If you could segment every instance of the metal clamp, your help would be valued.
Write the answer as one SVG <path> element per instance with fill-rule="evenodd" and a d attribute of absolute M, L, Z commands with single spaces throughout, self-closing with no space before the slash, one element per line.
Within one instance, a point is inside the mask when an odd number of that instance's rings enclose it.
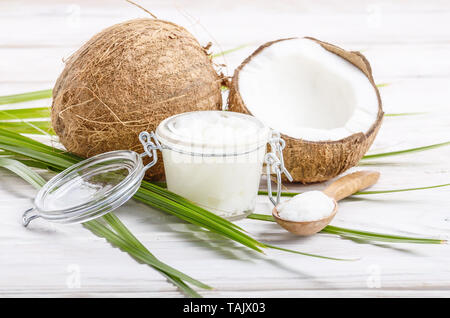
<path fill-rule="evenodd" d="M 273 205 L 276 206 L 279 204 L 281 195 L 281 189 L 282 185 L 281 174 L 284 173 L 288 180 L 292 182 L 292 177 L 285 167 L 284 164 L 283 154 L 283 150 L 285 147 L 285 141 L 281 137 L 280 132 L 273 132 L 272 137 L 269 141 L 271 151 L 266 154 L 265 159 L 267 175 L 267 182 L 268 196 Z M 277 190 L 276 201 L 273 197 L 272 189 L 271 180 L 270 176 L 272 172 L 276 173 L 277 181 Z"/>
<path fill-rule="evenodd" d="M 155 165 L 157 162 L 157 150 L 162 150 L 162 147 L 154 132 L 153 131 L 149 133 L 145 131 L 144 131 L 139 134 L 139 139 L 144 148 L 145 152 L 139 155 L 142 157 L 148 156 L 152 161 L 144 167 L 144 171 Z"/>

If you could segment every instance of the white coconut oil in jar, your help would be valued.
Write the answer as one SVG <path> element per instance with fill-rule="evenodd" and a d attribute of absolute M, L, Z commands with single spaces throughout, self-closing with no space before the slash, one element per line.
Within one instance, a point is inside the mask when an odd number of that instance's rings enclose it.
<path fill-rule="evenodd" d="M 271 135 L 270 129 L 253 116 L 225 111 L 199 111 L 176 115 L 165 120 L 157 127 L 156 136 L 161 144 L 167 184 L 169 190 L 190 200 L 202 207 L 218 215 L 231 220 L 242 218 L 251 213 L 255 206 L 267 143 Z"/>

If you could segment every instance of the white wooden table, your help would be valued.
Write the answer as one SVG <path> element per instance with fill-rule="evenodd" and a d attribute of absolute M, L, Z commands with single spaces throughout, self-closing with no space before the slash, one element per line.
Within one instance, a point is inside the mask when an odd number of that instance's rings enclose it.
<path fill-rule="evenodd" d="M 361 0 L 333 1 L 251 1 L 187 0 L 183 1 L 139 1 L 158 17 L 186 26 L 204 44 L 211 40 L 216 52 L 245 44 L 251 45 L 224 57 L 229 73 L 262 42 L 289 36 L 313 36 L 349 49 L 361 50 L 372 63 L 376 82 L 391 84 L 380 89 L 386 113 L 427 112 L 422 115 L 386 118 L 371 151 L 376 152 L 416 147 L 450 140 L 450 1 L 365 1 Z M 310 238 L 296 238 L 284 232 L 273 223 L 250 220 L 238 221 L 240 225 L 260 240 L 303 251 L 339 257 L 362 257 L 356 262 L 337 262 L 272 251 L 264 257 L 215 235 L 208 234 L 171 216 L 151 209 L 137 202 L 130 202 L 116 213 L 148 248 L 163 261 L 214 287 L 213 291 L 200 291 L 203 296 L 229 297 L 406 296 L 450 296 L 450 249 L 448 245 L 380 244 L 360 244 L 331 235 L 320 234 Z M 79 225 L 65 226 L 36 221 L 30 229 L 22 228 L 21 213 L 31 205 L 36 190 L 10 173 L 0 169 L 0 296 L 33 296 L 182 297 L 180 293 L 156 271 L 135 261 Z M 0 1 L 0 95 L 50 88 L 63 67 L 62 58 L 67 57 L 95 33 L 112 24 L 132 18 L 147 16 L 144 12 L 120 0 L 26 1 Z M 450 187 L 429 190 L 355 197 L 342 202 L 339 213 L 332 224 L 349 228 L 405 235 L 450 238 Z M 382 176 L 374 190 L 428 186 L 450 182 L 450 146 L 430 151 L 371 161 L 369 168 L 381 171 Z M 270 205 L 267 198 L 260 196 L 257 213 L 269 213 Z M 324 183 L 311 186 L 290 185 L 289 190 L 323 189 Z M 29 102 L 26 106 L 49 105 L 49 100 Z"/>

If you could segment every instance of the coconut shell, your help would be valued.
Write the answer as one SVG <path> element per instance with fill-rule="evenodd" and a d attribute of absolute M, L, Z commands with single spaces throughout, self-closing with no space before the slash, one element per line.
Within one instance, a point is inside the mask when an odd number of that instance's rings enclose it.
<path fill-rule="evenodd" d="M 297 139 L 284 135 L 281 136 L 286 142 L 286 147 L 283 152 L 284 154 L 284 162 L 287 169 L 293 177 L 294 182 L 309 183 L 325 181 L 335 177 L 358 163 L 371 146 L 379 130 L 384 114 L 382 108 L 382 104 L 379 92 L 373 79 L 370 65 L 366 58 L 359 52 L 349 51 L 344 50 L 336 46 L 313 38 L 306 37 L 318 43 L 325 49 L 339 56 L 348 61 L 357 67 L 366 75 L 373 87 L 376 93 L 379 107 L 376 121 L 372 125 L 366 133 L 357 133 L 340 140 L 335 141 L 313 142 L 305 140 Z M 233 111 L 251 114 L 244 103 L 239 91 L 239 73 L 253 57 L 260 53 L 261 51 L 275 43 L 293 39 L 289 38 L 269 42 L 261 46 L 236 69 L 231 82 L 229 97 L 228 99 L 229 109 Z"/>
<path fill-rule="evenodd" d="M 80 156 L 87 157 L 108 151 L 129 149 L 141 153 L 143 150 L 137 135 L 142 131 L 153 131 L 162 120 L 175 114 L 198 110 L 220 110 L 222 105 L 221 88 L 221 79 L 214 70 L 211 59 L 207 52 L 187 30 L 175 24 L 165 21 L 153 19 L 135 19 L 109 27 L 94 36 L 67 60 L 63 71 L 56 82 L 53 92 L 52 115 L 52 124 L 54 130 L 67 150 Z M 153 180 L 163 180 L 164 172 L 160 153 L 158 165 L 148 170 L 147 177 Z"/>

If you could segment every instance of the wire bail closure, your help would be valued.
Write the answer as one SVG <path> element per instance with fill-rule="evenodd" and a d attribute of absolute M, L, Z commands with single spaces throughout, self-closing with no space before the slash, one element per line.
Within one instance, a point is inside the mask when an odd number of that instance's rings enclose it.
<path fill-rule="evenodd" d="M 148 156 L 152 161 L 144 167 L 144 171 L 148 170 L 150 167 L 154 166 L 157 162 L 157 150 L 162 150 L 162 147 L 156 135 L 153 131 L 149 133 L 145 131 L 144 131 L 139 134 L 139 139 L 144 148 L 145 152 L 139 155 L 142 157 Z"/>
<path fill-rule="evenodd" d="M 273 205 L 276 206 L 280 203 L 282 181 L 281 178 L 282 173 L 284 173 L 288 180 L 292 182 L 292 177 L 285 167 L 284 165 L 283 150 L 285 147 L 285 141 L 281 137 L 280 132 L 273 132 L 272 136 L 269 140 L 271 151 L 266 154 L 265 158 L 267 177 L 267 182 L 268 196 Z M 272 191 L 271 179 L 270 176 L 272 172 L 276 173 L 277 181 L 277 189 L 276 200 L 274 199 Z"/>

